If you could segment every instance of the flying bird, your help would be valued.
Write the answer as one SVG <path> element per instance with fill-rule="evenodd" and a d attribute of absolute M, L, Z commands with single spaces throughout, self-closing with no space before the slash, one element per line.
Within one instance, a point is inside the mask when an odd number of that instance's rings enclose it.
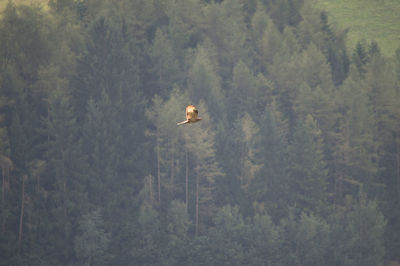
<path fill-rule="evenodd" d="M 190 123 L 194 123 L 197 122 L 201 120 L 201 118 L 198 118 L 198 111 L 194 105 L 188 105 L 186 108 L 186 120 L 176 124 L 179 125 Z"/>

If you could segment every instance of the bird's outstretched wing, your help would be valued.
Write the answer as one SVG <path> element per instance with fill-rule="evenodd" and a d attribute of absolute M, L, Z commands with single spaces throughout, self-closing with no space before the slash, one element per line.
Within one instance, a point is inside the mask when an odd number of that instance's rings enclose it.
<path fill-rule="evenodd" d="M 177 123 L 177 125 L 182 125 L 190 122 L 188 121 L 190 120 L 187 120 Z"/>

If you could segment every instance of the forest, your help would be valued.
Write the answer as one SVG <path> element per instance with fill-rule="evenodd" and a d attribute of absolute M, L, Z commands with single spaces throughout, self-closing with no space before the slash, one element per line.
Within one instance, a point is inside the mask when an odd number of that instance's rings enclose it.
<path fill-rule="evenodd" d="M 0 16 L 0 166 L 1 170 L 0 243 L 0 265 L 365 265 L 400 265 L 400 48 L 391 56 L 384 55 L 376 41 L 359 40 L 354 48 L 346 43 L 347 28 L 339 28 L 330 22 L 326 11 L 317 9 L 314 0 L 51 0 L 44 7 L 38 4 L 18 5 L 9 0 Z M 202 119 L 199 123 L 177 126 L 185 117 L 185 106 L 195 104 Z"/>

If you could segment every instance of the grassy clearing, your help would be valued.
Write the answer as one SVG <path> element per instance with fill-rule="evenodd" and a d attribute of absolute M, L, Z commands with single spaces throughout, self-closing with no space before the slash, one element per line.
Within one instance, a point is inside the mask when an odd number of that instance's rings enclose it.
<path fill-rule="evenodd" d="M 387 56 L 392 56 L 396 49 L 400 47 L 400 0 L 318 0 L 318 6 L 328 12 L 331 23 L 335 24 L 341 28 L 349 28 L 348 39 L 348 48 L 353 49 L 359 40 L 364 39 L 368 42 L 373 40 L 377 41 L 383 53 Z"/>
<path fill-rule="evenodd" d="M 48 0 L 12 0 L 12 2 L 16 5 L 32 5 L 30 4 L 38 5 L 44 8 L 45 9 L 47 8 Z M 7 5 L 9 1 L 10 0 L 0 0 L 0 16 L 4 9 Z"/>
<path fill-rule="evenodd" d="M 348 39 L 348 45 L 349 49 L 353 49 L 359 40 L 364 39 L 368 42 L 373 40 L 377 41 L 383 53 L 387 56 L 393 55 L 395 50 L 400 47 L 400 0 L 317 0 L 317 6 L 327 11 L 331 22 L 341 28 L 349 28 Z M 48 0 L 12 0 L 16 5 L 25 4 L 37 4 L 47 9 Z M 8 2 L 8 0 L 0 0 L 0 16 Z"/>

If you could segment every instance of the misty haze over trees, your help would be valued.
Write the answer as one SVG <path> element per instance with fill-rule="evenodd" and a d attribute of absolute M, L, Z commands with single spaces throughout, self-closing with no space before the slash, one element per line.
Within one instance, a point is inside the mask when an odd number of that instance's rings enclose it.
<path fill-rule="evenodd" d="M 361 41 L 354 47 L 346 47 L 346 30 L 332 26 L 325 12 L 315 9 L 312 0 L 219 0 L 50 0 L 46 10 L 37 6 L 16 6 L 10 0 L 0 17 L 0 165 L 2 172 L 0 226 L 0 265 L 377 265 L 400 260 L 400 48 L 391 58 L 382 56 L 378 43 Z M 185 106 L 195 104 L 202 122 L 176 127 L 185 117 Z"/>

